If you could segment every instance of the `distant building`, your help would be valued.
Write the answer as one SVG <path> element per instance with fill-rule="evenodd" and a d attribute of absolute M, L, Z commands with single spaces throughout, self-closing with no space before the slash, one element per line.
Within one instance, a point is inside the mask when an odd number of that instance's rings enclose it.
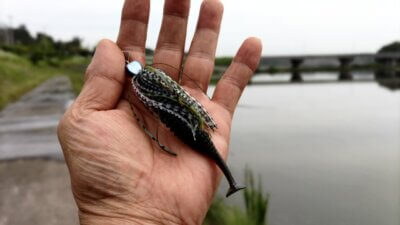
<path fill-rule="evenodd" d="M 5 25 L 0 23 L 0 45 L 8 45 L 13 44 L 13 30 L 9 28 Z"/>

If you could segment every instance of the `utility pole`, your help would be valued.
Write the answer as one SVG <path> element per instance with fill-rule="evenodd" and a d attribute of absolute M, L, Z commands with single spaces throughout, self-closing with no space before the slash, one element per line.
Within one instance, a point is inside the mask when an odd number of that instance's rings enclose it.
<path fill-rule="evenodd" d="M 6 41 L 7 32 L 6 30 L 6 26 L 3 25 L 2 20 L 2 14 L 3 16 L 2 9 L 4 8 L 3 6 L 3 2 L 4 1 L 0 0 L 0 44 L 4 44 Z"/>
<path fill-rule="evenodd" d="M 8 8 L 3 4 L 5 4 L 3 0 L 0 0 L 0 40 L 4 43 L 2 44 L 10 45 L 14 44 L 14 39 L 15 41 L 13 30 L 13 18 L 10 14 L 8 17 L 8 24 L 7 21 L 7 17 L 4 16 L 4 15 L 6 11 L 2 10 Z"/>

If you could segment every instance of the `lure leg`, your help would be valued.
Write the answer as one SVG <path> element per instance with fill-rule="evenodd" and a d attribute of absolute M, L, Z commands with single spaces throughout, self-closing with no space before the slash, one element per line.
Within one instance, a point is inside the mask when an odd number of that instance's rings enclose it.
<path fill-rule="evenodd" d="M 174 152 L 168 148 L 164 145 L 161 144 L 158 140 L 158 131 L 157 129 L 156 137 L 154 137 L 154 140 L 152 137 L 153 140 L 157 142 L 160 148 L 167 153 L 173 155 L 173 156 L 177 156 L 177 153 Z"/>
<path fill-rule="evenodd" d="M 173 156 L 177 156 L 177 153 L 176 153 L 168 148 L 164 145 L 159 142 L 158 138 L 151 133 L 146 127 L 144 124 L 139 118 L 135 112 L 135 111 L 132 104 L 130 102 L 130 106 L 133 114 L 136 120 L 145 132 L 153 141 L 157 143 L 160 148 L 167 153 Z"/>

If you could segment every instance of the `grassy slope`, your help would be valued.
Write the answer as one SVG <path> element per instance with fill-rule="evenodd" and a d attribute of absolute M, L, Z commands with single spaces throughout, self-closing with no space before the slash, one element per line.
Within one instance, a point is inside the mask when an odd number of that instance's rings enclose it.
<path fill-rule="evenodd" d="M 58 66 L 57 67 L 46 65 L 48 64 L 43 63 L 39 65 L 34 65 L 27 59 L 2 51 L 0 51 L 0 110 L 5 107 L 9 103 L 15 101 L 25 93 L 31 90 L 44 81 L 57 75 L 67 75 L 71 80 L 75 93 L 78 94 L 82 88 L 83 82 L 83 74 L 90 60 L 89 58 L 75 57 L 65 60 L 57 62 Z"/>
<path fill-rule="evenodd" d="M 74 57 L 65 60 L 60 63 L 60 67 L 59 70 L 70 78 L 75 94 L 79 94 L 82 88 L 83 84 L 83 80 L 86 69 L 90 62 L 91 58 L 80 57 L 76 56 L 78 57 Z"/>
<path fill-rule="evenodd" d="M 0 109 L 4 108 L 7 103 L 17 100 L 21 95 L 37 86 L 37 85 L 50 78 L 56 74 L 55 70 L 47 66 L 34 66 L 27 60 L 18 56 L 0 51 Z"/>

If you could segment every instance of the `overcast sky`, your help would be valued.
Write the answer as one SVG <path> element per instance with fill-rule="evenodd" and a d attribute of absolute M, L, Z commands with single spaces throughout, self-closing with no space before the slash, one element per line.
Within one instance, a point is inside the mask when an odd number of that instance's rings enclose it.
<path fill-rule="evenodd" d="M 263 40 L 264 46 L 263 55 L 270 55 L 337 53 L 374 52 L 383 45 L 396 40 L 400 40 L 400 0 L 248 0 L 244 1 L 223 0 L 225 11 L 217 55 L 233 55 L 242 41 L 249 36 L 258 36 Z M 78 36 L 84 39 L 86 45 L 93 46 L 102 38 L 116 39 L 123 0 L 9 0 L 0 0 L 0 23 L 13 25 L 26 24 L 33 32 L 44 31 L 54 36 L 58 39 L 68 39 L 74 36 Z M 153 48 L 156 42 L 161 21 L 162 10 L 164 1 L 158 0 L 153 0 L 151 4 L 151 13 L 147 46 Z M 188 45 L 193 34 L 200 5 L 202 0 L 192 0 L 191 15 L 189 22 Z"/>

